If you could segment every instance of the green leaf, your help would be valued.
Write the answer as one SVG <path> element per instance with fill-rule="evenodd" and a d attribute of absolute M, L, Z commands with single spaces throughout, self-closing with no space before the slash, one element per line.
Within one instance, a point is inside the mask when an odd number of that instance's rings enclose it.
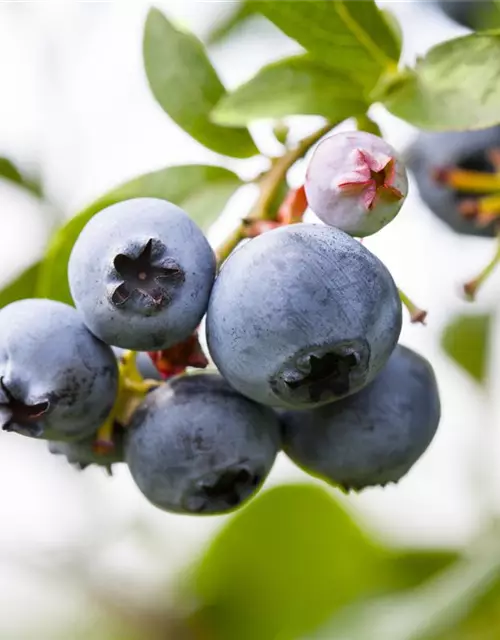
<path fill-rule="evenodd" d="M 447 354 L 479 383 L 485 382 L 488 366 L 488 358 L 490 350 L 490 343 L 492 318 L 490 314 L 468 315 L 458 315 L 445 329 L 442 336 L 442 346 Z"/>
<path fill-rule="evenodd" d="M 232 518 L 216 537 L 191 578 L 195 598 L 202 605 L 197 615 L 200 624 L 207 624 L 207 635 L 222 640 L 274 640 L 278 638 L 293 638 L 316 628 L 338 608 L 359 597 L 379 588 L 381 582 L 383 551 L 373 544 L 326 490 L 312 485 L 291 485 L 274 488 L 260 495 Z"/>
<path fill-rule="evenodd" d="M 400 47 L 392 29 L 377 7 L 373 0 L 344 1 L 340 0 L 282 0 L 278 2 L 254 0 L 254 4 L 260 12 L 287 35 L 297 41 L 312 55 L 320 61 L 342 72 L 352 74 L 359 83 L 369 87 L 373 86 L 383 71 L 394 68 L 400 56 Z"/>
<path fill-rule="evenodd" d="M 269 65 L 260 70 L 256 76 L 220 102 L 213 114 L 214 120 L 223 124 L 232 125 L 246 124 L 260 118 L 278 118 L 290 115 L 320 115 L 336 122 L 364 112 L 368 106 L 363 97 L 363 89 L 350 78 L 307 55 L 302 55 L 284 59 Z"/>
<path fill-rule="evenodd" d="M 210 32 L 207 39 L 208 44 L 216 44 L 224 40 L 232 34 L 252 17 L 257 13 L 251 2 L 246 0 L 242 0 L 234 3 L 236 8 L 231 11 L 228 15 L 216 23 L 214 28 Z"/>
<path fill-rule="evenodd" d="M 202 44 L 194 35 L 176 29 L 158 9 L 151 9 L 146 22 L 143 48 L 146 73 L 153 93 L 160 105 L 175 122 L 200 143 L 216 152 L 233 157 L 246 158 L 259 153 L 247 129 L 222 128 L 210 121 L 210 112 L 226 93 L 225 89 L 209 60 Z"/>
<path fill-rule="evenodd" d="M 38 295 L 72 304 L 67 278 L 67 266 L 72 248 L 81 231 L 93 215 L 108 206 L 120 201 L 140 197 L 153 197 L 167 200 L 184 208 L 201 228 L 207 229 L 218 216 L 229 198 L 241 184 L 239 178 L 229 170 L 220 167 L 200 165 L 185 165 L 167 168 L 141 176 L 116 188 L 97 200 L 78 215 L 67 222 L 54 236 L 42 265 L 38 289 Z"/>
<path fill-rule="evenodd" d="M 24 174 L 7 158 L 3 157 L 0 157 L 0 179 L 2 179 L 12 183 L 28 191 L 33 195 L 39 198 L 42 197 L 42 189 L 39 181 L 32 177 Z"/>
<path fill-rule="evenodd" d="M 331 624 L 323 628 L 316 636 L 308 636 L 307 640 L 331 638 L 344 638 L 353 640 L 430 640 L 438 637 L 462 622 L 500 579 L 500 550 L 496 536 L 485 544 L 482 540 L 480 547 L 472 552 L 417 588 L 362 603 L 355 603 L 335 617 Z M 483 636 L 470 636 L 478 640 Z M 457 638 L 453 633 L 450 638 Z"/>
<path fill-rule="evenodd" d="M 414 70 L 407 70 L 396 76 L 375 97 L 383 102 L 387 109 L 397 116 L 420 128 L 437 131 L 476 129 L 486 128 L 500 123 L 500 32 L 472 34 L 443 43 L 431 49 L 425 57 L 418 61 Z"/>
<path fill-rule="evenodd" d="M 0 308 L 20 299 L 36 297 L 37 284 L 40 270 L 40 263 L 36 263 L 25 270 L 14 278 L 7 284 L 3 288 L 0 292 Z"/>
<path fill-rule="evenodd" d="M 405 550 L 395 549 L 389 551 L 388 555 L 386 572 L 391 575 L 390 584 L 391 589 L 398 590 L 413 588 L 419 585 L 428 579 L 436 575 L 444 569 L 449 567 L 460 558 L 456 551 L 441 549 L 437 550 L 429 549 L 409 549 Z"/>

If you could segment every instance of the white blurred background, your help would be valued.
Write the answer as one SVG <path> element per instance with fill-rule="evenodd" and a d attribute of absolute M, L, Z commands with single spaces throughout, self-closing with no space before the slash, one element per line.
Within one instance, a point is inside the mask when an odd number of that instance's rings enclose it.
<path fill-rule="evenodd" d="M 146 0 L 117 0 L 113 2 L 0 1 L 0 153 L 22 163 L 39 163 L 49 196 L 63 216 L 71 216 L 104 191 L 136 175 L 171 164 L 220 162 L 216 155 L 204 149 L 171 123 L 150 94 L 142 67 L 141 50 L 142 28 L 150 2 Z M 73 617 L 86 599 L 79 586 L 49 578 L 46 569 L 61 563 L 73 565 L 75 574 L 124 596 L 148 598 L 158 583 L 169 585 L 226 519 L 181 517 L 160 512 L 144 500 L 123 467 L 110 479 L 98 468 L 79 473 L 48 453 L 44 444 L 0 433 L 0 639 L 55 638 L 55 631 L 40 632 Z M 405 323 L 401 341 L 427 356 L 435 366 L 442 395 L 443 417 L 438 436 L 425 456 L 399 485 L 366 491 L 345 500 L 377 534 L 401 545 L 463 546 L 477 533 L 485 519 L 500 508 L 500 468 L 499 403 L 492 390 L 481 390 L 444 355 L 438 342 L 443 327 L 455 312 L 470 308 L 460 297 L 460 284 L 476 273 L 493 251 L 492 241 L 456 237 L 424 208 L 413 185 L 411 196 L 394 224 L 365 243 L 389 266 L 399 286 L 429 312 L 427 327 Z M 0 281 L 4 281 L 42 255 L 47 238 L 47 225 L 38 203 L 5 184 L 0 184 Z M 296 50 L 293 43 L 270 28 L 252 22 L 226 43 L 212 49 L 212 60 L 230 89 L 247 79 L 264 63 Z M 405 60 L 411 62 L 438 41 L 466 32 L 426 6 L 408 2 L 383 2 L 401 21 L 405 36 Z M 166 0 L 155 5 L 203 37 L 217 18 L 228 10 L 228 3 Z M 389 141 L 402 151 L 416 134 L 413 129 L 377 108 L 372 113 Z M 284 459 L 280 459 L 268 482 L 272 484 L 307 478 Z M 482 290 L 477 308 L 494 308 L 500 284 L 498 276 Z M 240 197 L 211 235 L 214 243 L 221 239 L 231 219 L 247 205 Z M 295 138 L 311 128 L 311 118 L 289 119 Z M 255 161 L 228 164 L 244 176 L 254 174 Z M 262 146 L 269 144 L 267 123 L 253 128 Z M 499 379 L 498 367 L 492 371 L 492 382 Z M 300 167 L 293 176 L 300 180 Z"/>

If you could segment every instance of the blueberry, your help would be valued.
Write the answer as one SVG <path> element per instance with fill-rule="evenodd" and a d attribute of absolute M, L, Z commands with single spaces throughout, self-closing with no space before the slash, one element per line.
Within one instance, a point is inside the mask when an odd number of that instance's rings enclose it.
<path fill-rule="evenodd" d="M 221 376 L 214 374 L 198 374 L 190 376 L 179 376 L 151 392 L 136 412 L 132 421 L 126 446 L 126 458 L 133 478 L 148 500 L 161 509 L 184 514 L 196 513 L 211 514 L 226 512 L 239 506 L 258 490 L 271 469 L 280 445 L 279 424 L 274 412 L 245 398 L 232 389 Z"/>
<path fill-rule="evenodd" d="M 475 30 L 493 28 L 500 24 L 500 14 L 493 0 L 437 0 L 437 4 L 441 10 L 452 20 L 463 26 Z"/>
<path fill-rule="evenodd" d="M 53 440 L 82 439 L 89 435 L 106 419 L 114 404 L 118 383 L 118 374 L 116 360 L 111 349 L 92 335 L 87 329 L 75 309 L 62 303 L 40 299 L 27 299 L 12 303 L 0 311 L 0 426 L 5 430 Z"/>
<path fill-rule="evenodd" d="M 124 462 L 124 429 L 116 425 L 113 434 L 114 449 L 106 453 L 96 453 L 94 449 L 95 441 L 95 437 L 92 436 L 81 441 L 75 442 L 60 442 L 49 441 L 48 446 L 49 450 L 52 454 L 64 456 L 70 464 L 74 465 L 82 470 L 92 465 L 102 466 L 106 468 L 110 471 L 113 464 Z"/>
<path fill-rule="evenodd" d="M 383 366 L 396 345 L 400 333 L 402 320 L 401 305 L 397 289 L 390 274 L 383 264 L 360 243 L 338 229 L 322 225 L 298 224 L 270 231 L 250 241 L 234 252 L 224 265 L 213 289 L 207 316 L 207 335 L 209 351 L 217 367 L 230 384 L 241 393 L 258 402 L 276 407 L 305 408 L 327 403 L 355 392 L 367 384 Z"/>
<path fill-rule="evenodd" d="M 408 191 L 408 181 L 405 167 L 394 149 L 381 138 L 369 133 L 360 131 L 354 131 L 335 134 L 323 140 L 317 147 L 308 166 L 305 184 L 305 189 L 309 206 L 322 221 L 355 236 L 368 236 L 380 230 L 394 218 L 401 208 Z"/>
<path fill-rule="evenodd" d="M 433 213 L 457 233 L 487 237 L 495 236 L 495 222 L 485 226 L 478 226 L 473 217 L 466 217 L 458 208 L 471 197 L 477 197 L 478 192 L 459 191 L 450 186 L 442 185 L 438 180 L 438 175 L 448 170 L 459 169 L 493 173 L 495 169 L 488 155 L 490 151 L 500 147 L 500 126 L 488 129 L 475 131 L 436 133 L 426 132 L 420 134 L 408 152 L 408 166 L 415 177 L 421 197 Z"/>
<path fill-rule="evenodd" d="M 118 203 L 103 210 L 92 218 L 81 233 L 73 249 L 69 264 L 69 279 L 72 296 L 88 327 L 95 335 L 109 344 L 127 349 L 146 351 L 160 350 L 181 342 L 195 330 L 205 312 L 215 275 L 215 256 L 203 234 L 186 213 L 176 206 L 163 200 L 148 198 L 140 198 Z"/>
<path fill-rule="evenodd" d="M 286 411 L 281 414 L 283 429 L 284 450 L 292 460 L 307 471 L 329 482 L 347 489 L 359 490 L 371 486 L 396 482 L 405 475 L 426 450 L 435 435 L 440 419 L 440 402 L 436 380 L 432 367 L 424 358 L 407 348 L 398 346 L 383 370 L 371 384 L 357 394 L 327 406 L 306 411 Z"/>

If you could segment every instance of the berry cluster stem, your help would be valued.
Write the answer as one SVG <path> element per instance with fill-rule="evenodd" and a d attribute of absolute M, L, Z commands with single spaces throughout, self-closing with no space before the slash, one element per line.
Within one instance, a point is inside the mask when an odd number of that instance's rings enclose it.
<path fill-rule="evenodd" d="M 247 223 L 251 220 L 274 220 L 277 212 L 271 210 L 271 206 L 281 185 L 286 178 L 288 170 L 301 158 L 305 155 L 310 148 L 335 126 L 329 123 L 300 141 L 294 148 L 290 149 L 282 156 L 273 160 L 271 168 L 259 180 L 260 193 L 257 201 L 246 218 Z M 221 245 L 216 252 L 219 266 L 245 237 L 244 223 L 239 226 Z"/>

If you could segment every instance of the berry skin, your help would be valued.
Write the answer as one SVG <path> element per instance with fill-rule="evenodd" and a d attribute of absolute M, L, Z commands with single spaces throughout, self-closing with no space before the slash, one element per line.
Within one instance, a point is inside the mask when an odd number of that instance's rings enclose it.
<path fill-rule="evenodd" d="M 207 315 L 207 335 L 209 351 L 218 369 L 233 387 L 251 399 L 270 406 L 289 408 L 308 408 L 321 405 L 358 391 L 370 381 L 384 365 L 396 344 L 401 330 L 402 314 L 398 291 L 390 274 L 383 264 L 360 243 L 338 229 L 322 225 L 297 224 L 270 231 L 250 241 L 232 254 L 222 268 L 213 290 Z"/>
<path fill-rule="evenodd" d="M 435 435 L 440 419 L 440 402 L 437 384 L 432 367 L 424 358 L 407 348 L 398 346 L 382 371 L 372 383 L 357 394 L 327 406 L 303 412 L 286 411 L 281 414 L 283 429 L 284 450 L 291 459 L 306 471 L 344 489 L 360 490 L 366 487 L 396 482 L 405 475 L 426 450 Z"/>
<path fill-rule="evenodd" d="M 408 167 L 415 177 L 421 198 L 433 213 L 457 233 L 483 237 L 495 237 L 495 223 L 484 225 L 478 225 L 473 217 L 466 216 L 458 208 L 472 197 L 478 197 L 478 192 L 459 191 L 445 184 L 440 184 L 437 176 L 447 170 L 462 169 L 490 173 L 494 173 L 494 167 L 488 156 L 489 152 L 500 148 L 500 127 L 494 127 L 486 130 L 438 133 L 425 132 L 420 134 L 408 152 Z"/>
<path fill-rule="evenodd" d="M 96 214 L 85 227 L 74 246 L 69 264 L 69 279 L 72 296 L 88 327 L 95 335 L 109 344 L 127 349 L 142 351 L 160 350 L 181 342 L 194 332 L 205 312 L 215 276 L 215 255 L 201 231 L 182 209 L 166 201 L 152 198 L 137 198 L 113 205 Z"/>
<path fill-rule="evenodd" d="M 106 453 L 95 453 L 95 437 L 91 437 L 82 441 L 74 442 L 48 442 L 49 451 L 54 455 L 60 455 L 65 456 L 68 462 L 81 470 L 83 470 L 92 465 L 102 466 L 111 472 L 112 464 L 124 462 L 124 432 L 123 428 L 116 426 L 113 432 L 113 438 L 114 448 Z"/>
<path fill-rule="evenodd" d="M 437 0 L 437 4 L 443 13 L 452 20 L 463 26 L 474 30 L 487 29 L 491 29 L 500 26 L 500 12 L 496 10 L 495 3 L 491 0 L 461 0 Z"/>
<path fill-rule="evenodd" d="M 354 131 L 335 134 L 323 140 L 317 147 L 308 166 L 305 184 L 305 190 L 310 208 L 325 223 L 338 228 L 352 235 L 361 237 L 368 236 L 380 230 L 392 220 L 400 210 L 408 191 L 408 181 L 405 167 L 394 149 L 381 138 L 366 132 Z"/>
<path fill-rule="evenodd" d="M 118 383 L 118 374 L 116 360 L 111 349 L 92 335 L 87 329 L 76 310 L 69 306 L 55 301 L 39 299 L 27 299 L 12 303 L 0 311 L 0 426 L 7 431 L 16 431 L 21 434 L 55 440 L 76 440 L 90 436 L 107 417 L 114 404 Z"/>
<path fill-rule="evenodd" d="M 179 376 L 151 392 L 136 412 L 131 424 L 126 451 L 126 458 L 132 475 L 139 488 L 149 501 L 161 509 L 184 514 L 213 514 L 226 512 L 239 506 L 258 490 L 271 469 L 280 446 L 279 422 L 274 412 L 245 398 L 232 389 L 221 376 L 214 374 L 198 374 L 190 376 Z"/>

